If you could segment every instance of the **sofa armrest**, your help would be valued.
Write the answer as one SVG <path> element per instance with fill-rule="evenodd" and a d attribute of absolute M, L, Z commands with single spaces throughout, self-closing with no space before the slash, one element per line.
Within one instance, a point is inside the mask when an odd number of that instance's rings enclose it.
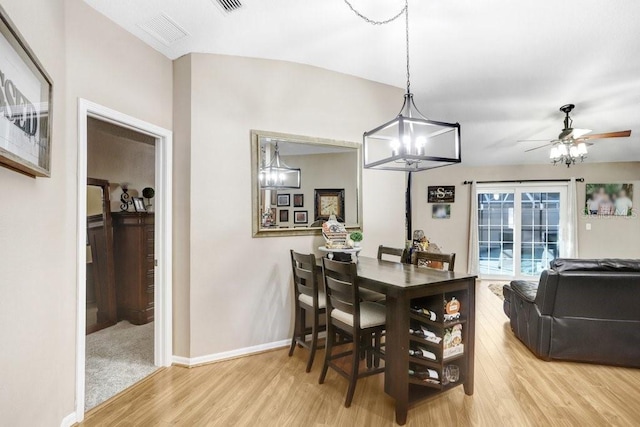
<path fill-rule="evenodd" d="M 511 282 L 510 286 L 511 290 L 523 300 L 531 303 L 535 302 L 536 296 L 538 289 L 538 283 L 527 281 L 517 280 Z"/>
<path fill-rule="evenodd" d="M 513 298 L 513 292 L 510 285 L 508 284 L 503 286 L 503 310 L 507 317 L 511 318 L 511 301 Z"/>
<path fill-rule="evenodd" d="M 542 315 L 536 303 L 536 297 L 538 290 L 538 284 L 533 282 L 521 281 L 512 281 L 510 285 L 511 292 L 510 311 L 510 325 L 516 336 L 538 357 L 547 360 L 549 356 L 551 316 Z"/>

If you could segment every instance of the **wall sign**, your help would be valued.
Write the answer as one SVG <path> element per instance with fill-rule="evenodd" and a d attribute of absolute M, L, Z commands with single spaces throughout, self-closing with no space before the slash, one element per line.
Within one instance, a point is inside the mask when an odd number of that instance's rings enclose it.
<path fill-rule="evenodd" d="M 428 203 L 454 203 L 455 199 L 455 186 L 428 186 Z"/>
<path fill-rule="evenodd" d="M 0 164 L 30 176 L 50 177 L 50 137 L 52 81 L 29 47 L 8 17 L 5 11 L 0 6 Z"/>

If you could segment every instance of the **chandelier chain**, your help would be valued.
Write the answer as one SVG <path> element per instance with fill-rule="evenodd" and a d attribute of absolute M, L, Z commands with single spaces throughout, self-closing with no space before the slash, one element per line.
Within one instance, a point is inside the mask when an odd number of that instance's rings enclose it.
<path fill-rule="evenodd" d="M 405 0 L 405 7 L 404 9 L 405 13 L 406 35 L 406 63 L 407 85 L 407 93 L 410 93 L 410 70 L 409 47 L 409 17 L 408 0 Z"/>
<path fill-rule="evenodd" d="M 375 25 L 384 25 L 394 21 L 404 14 L 407 8 L 406 4 L 397 14 L 390 18 L 382 21 L 377 21 L 369 18 L 361 13 L 357 10 L 355 8 L 348 0 L 344 0 L 348 7 L 359 17 L 368 23 Z"/>
<path fill-rule="evenodd" d="M 354 8 L 354 7 L 348 0 L 344 0 L 345 4 L 350 8 L 353 13 L 368 23 L 374 25 L 384 25 L 394 21 L 401 17 L 404 13 L 405 17 L 406 39 L 406 59 L 407 93 L 410 93 L 410 70 L 409 47 L 409 17 L 408 0 L 405 0 L 405 6 L 394 16 L 386 20 L 378 21 L 369 18 Z"/>

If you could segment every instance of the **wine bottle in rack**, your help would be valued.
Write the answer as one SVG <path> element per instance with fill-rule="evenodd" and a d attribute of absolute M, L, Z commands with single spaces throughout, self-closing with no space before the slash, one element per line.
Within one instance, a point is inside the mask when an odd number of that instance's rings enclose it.
<path fill-rule="evenodd" d="M 423 371 L 420 371 L 409 369 L 408 372 L 410 376 L 414 377 L 423 381 L 426 381 L 434 383 L 439 383 L 439 375 L 437 371 L 433 369 L 427 369 Z"/>
<path fill-rule="evenodd" d="M 409 329 L 409 333 L 412 335 L 423 338 L 428 341 L 438 344 L 441 342 L 442 338 L 437 336 L 434 332 L 429 330 L 423 325 L 416 326 L 414 325 Z"/>
<path fill-rule="evenodd" d="M 435 312 L 422 307 L 416 306 L 415 306 L 410 309 L 413 313 L 418 314 L 427 318 L 432 321 L 437 321 L 437 316 Z"/>
<path fill-rule="evenodd" d="M 423 358 L 431 360 L 436 360 L 436 355 L 432 352 L 426 349 L 422 348 L 417 348 L 419 349 L 409 349 L 409 355 L 415 357 Z"/>

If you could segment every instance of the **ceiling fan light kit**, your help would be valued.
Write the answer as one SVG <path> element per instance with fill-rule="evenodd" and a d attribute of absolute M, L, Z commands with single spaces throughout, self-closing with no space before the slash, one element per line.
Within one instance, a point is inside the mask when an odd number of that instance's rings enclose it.
<path fill-rule="evenodd" d="M 624 137 L 629 137 L 631 133 L 630 130 L 587 135 L 592 131 L 589 129 L 582 129 L 572 128 L 572 120 L 570 116 L 571 111 L 575 108 L 575 104 L 567 104 L 560 107 L 560 111 L 565 113 L 564 123 L 564 127 L 558 137 L 547 144 L 527 150 L 527 152 L 532 151 L 549 146 L 551 146 L 549 158 L 554 165 L 560 164 L 564 164 L 569 167 L 578 161 L 583 162 L 588 153 L 587 145 L 593 145 L 593 143 L 584 142 L 589 140 Z"/>
<path fill-rule="evenodd" d="M 409 39 L 409 9 L 407 0 L 403 9 L 393 17 L 384 21 L 375 21 L 368 18 L 353 8 L 348 0 L 344 0 L 351 10 L 358 16 L 370 24 L 381 25 L 391 22 L 404 14 L 405 18 L 406 52 L 406 71 L 407 79 L 403 105 L 398 115 L 393 119 L 363 134 L 364 168 L 413 172 L 461 163 L 460 124 L 443 122 L 431 120 L 424 116 L 415 105 L 413 95 L 410 90 Z"/>

